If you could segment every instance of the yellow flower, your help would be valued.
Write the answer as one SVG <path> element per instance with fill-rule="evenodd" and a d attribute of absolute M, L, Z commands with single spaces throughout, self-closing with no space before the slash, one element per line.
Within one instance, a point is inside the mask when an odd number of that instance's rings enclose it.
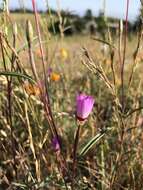
<path fill-rule="evenodd" d="M 37 85 L 31 84 L 27 82 L 24 84 L 24 88 L 27 94 L 30 95 L 38 96 L 40 94 L 40 90 L 38 86 Z"/>
<path fill-rule="evenodd" d="M 56 73 L 52 72 L 54 73 L 51 73 L 50 77 L 52 81 L 59 81 L 60 79 L 60 75 Z"/>
<path fill-rule="evenodd" d="M 60 50 L 60 55 L 62 59 L 67 59 L 68 57 L 68 53 L 66 49 L 62 48 Z"/>

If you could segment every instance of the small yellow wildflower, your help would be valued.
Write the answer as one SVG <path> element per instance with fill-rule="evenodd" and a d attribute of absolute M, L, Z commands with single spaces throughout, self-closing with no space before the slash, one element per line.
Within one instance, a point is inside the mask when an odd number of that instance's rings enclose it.
<path fill-rule="evenodd" d="M 56 73 L 52 72 L 54 73 L 51 73 L 50 78 L 52 81 L 59 81 L 60 79 L 60 75 Z"/>
<path fill-rule="evenodd" d="M 66 49 L 65 48 L 61 48 L 60 50 L 60 54 L 61 58 L 65 60 L 66 59 L 68 58 L 68 53 Z"/>

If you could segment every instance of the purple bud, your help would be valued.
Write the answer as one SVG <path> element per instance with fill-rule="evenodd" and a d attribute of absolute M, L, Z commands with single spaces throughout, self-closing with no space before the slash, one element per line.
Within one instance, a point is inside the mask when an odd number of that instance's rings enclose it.
<path fill-rule="evenodd" d="M 60 149 L 60 145 L 58 140 L 57 137 L 54 137 L 52 140 L 52 146 L 55 151 L 59 151 Z"/>
<path fill-rule="evenodd" d="M 86 119 L 87 119 L 87 118 L 92 110 L 94 104 L 94 100 L 92 96 L 90 96 L 83 94 L 79 94 L 76 99 L 76 113 L 77 119 L 82 121 Z"/>
<path fill-rule="evenodd" d="M 48 76 L 50 76 L 50 75 L 53 71 L 53 70 L 50 66 L 47 71 Z"/>

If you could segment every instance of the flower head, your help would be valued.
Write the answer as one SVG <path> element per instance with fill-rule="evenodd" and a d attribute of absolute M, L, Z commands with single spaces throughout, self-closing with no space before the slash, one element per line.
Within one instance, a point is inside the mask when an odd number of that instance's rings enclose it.
<path fill-rule="evenodd" d="M 47 71 L 48 76 L 50 76 L 53 71 L 53 70 L 50 66 Z"/>
<path fill-rule="evenodd" d="M 60 50 L 60 55 L 62 59 L 67 59 L 68 55 L 68 53 L 66 49 L 62 48 Z"/>
<path fill-rule="evenodd" d="M 39 85 L 30 84 L 32 83 L 25 82 L 24 87 L 25 90 L 28 95 L 32 95 L 37 96 L 40 94 L 40 90 L 38 86 Z"/>
<path fill-rule="evenodd" d="M 60 79 L 60 75 L 56 73 L 52 72 L 50 75 L 50 79 L 53 81 L 59 81 Z"/>
<path fill-rule="evenodd" d="M 59 141 L 58 141 L 57 137 L 54 137 L 52 140 L 52 146 L 55 151 L 59 151 L 60 149 Z"/>
<path fill-rule="evenodd" d="M 83 94 L 79 94 L 76 99 L 76 116 L 78 120 L 83 121 L 86 119 L 87 119 L 87 118 L 92 110 L 94 104 L 94 100 L 92 96 L 90 96 Z"/>

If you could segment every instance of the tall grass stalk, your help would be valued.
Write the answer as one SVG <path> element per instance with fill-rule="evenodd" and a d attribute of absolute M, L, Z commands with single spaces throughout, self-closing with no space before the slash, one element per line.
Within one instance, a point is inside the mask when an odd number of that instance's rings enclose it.
<path fill-rule="evenodd" d="M 43 68 L 44 78 L 45 83 L 46 95 L 44 91 L 42 97 L 45 109 L 46 116 L 50 126 L 52 126 L 52 130 L 51 130 L 53 138 L 54 137 L 56 137 L 60 146 L 60 150 L 61 148 L 61 144 L 58 133 L 57 129 L 53 116 L 50 104 L 50 100 L 48 91 L 47 86 L 48 85 L 47 80 L 46 66 L 44 53 L 42 43 L 40 28 L 39 24 L 37 8 L 36 9 L 36 4 L 35 0 L 32 0 L 32 2 L 35 18 L 37 32 L 39 43 L 40 50 L 42 59 L 42 64 Z M 67 175 L 67 170 L 66 161 L 62 154 L 61 150 L 59 155 L 56 154 L 59 161 L 61 174 L 62 174 L 65 184 L 66 188 L 67 187 L 65 179 L 65 175 Z"/>
<path fill-rule="evenodd" d="M 127 41 L 128 27 L 128 16 L 129 6 L 130 0 L 126 0 L 127 4 L 126 8 L 126 12 L 125 25 L 124 40 L 124 45 L 123 54 L 123 58 L 121 70 L 121 79 L 122 93 L 122 101 L 121 99 L 122 103 L 122 110 L 124 113 L 124 105 L 125 107 L 124 103 L 125 105 L 124 98 L 124 70 L 126 55 Z"/>

